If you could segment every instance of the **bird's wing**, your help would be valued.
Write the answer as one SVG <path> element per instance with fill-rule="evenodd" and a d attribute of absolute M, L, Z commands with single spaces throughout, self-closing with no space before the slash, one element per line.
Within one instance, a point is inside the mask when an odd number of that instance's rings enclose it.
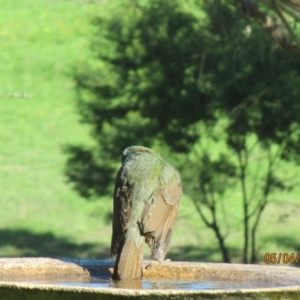
<path fill-rule="evenodd" d="M 182 188 L 179 173 L 170 165 L 164 167 L 159 178 L 159 183 L 157 187 L 153 192 L 151 196 L 151 201 L 147 201 L 144 206 L 142 217 L 141 226 L 142 230 L 146 237 L 146 240 L 152 250 L 152 257 L 157 260 L 162 261 L 164 258 L 172 235 L 177 216 L 182 195 Z"/>
<path fill-rule="evenodd" d="M 124 168 L 122 167 L 119 171 L 117 175 L 114 193 L 113 229 L 111 245 L 111 254 L 116 255 L 120 245 L 124 242 L 125 235 L 127 227 L 131 214 L 131 207 L 130 209 L 132 194 L 132 189 L 128 182 L 127 178 L 124 174 Z"/>

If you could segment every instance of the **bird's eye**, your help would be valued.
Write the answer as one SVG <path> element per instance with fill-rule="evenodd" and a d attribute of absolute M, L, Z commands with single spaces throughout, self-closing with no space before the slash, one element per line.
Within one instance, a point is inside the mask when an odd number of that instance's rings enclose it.
<path fill-rule="evenodd" d="M 124 162 L 128 156 L 129 154 L 130 156 L 130 150 L 129 152 L 127 147 L 122 153 L 121 162 L 124 163 Z"/>
<path fill-rule="evenodd" d="M 123 153 L 122 152 L 121 161 L 123 164 L 127 156 L 127 154 Z"/>

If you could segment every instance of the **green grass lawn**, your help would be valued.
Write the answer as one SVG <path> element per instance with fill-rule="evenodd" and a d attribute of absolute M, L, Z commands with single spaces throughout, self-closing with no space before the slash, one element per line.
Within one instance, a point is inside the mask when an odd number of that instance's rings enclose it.
<path fill-rule="evenodd" d="M 63 145 L 71 143 L 90 143 L 88 129 L 79 123 L 73 100 L 72 82 L 67 75 L 72 64 L 87 55 L 88 34 L 90 29 L 89 20 L 94 11 L 103 9 L 100 4 L 84 4 L 84 1 L 9 1 L 2 3 L 0 27 L 0 35 L 2 43 L 2 50 L 0 54 L 0 107 L 1 113 L 0 126 L 0 138 L 2 146 L 0 150 L 0 193 L 1 197 L 0 224 L 0 256 L 29 255 L 56 255 L 75 256 L 100 255 L 102 245 L 108 246 L 110 226 L 104 224 L 102 216 L 110 209 L 111 203 L 100 202 L 89 203 L 80 197 L 66 184 L 63 172 L 66 157 L 62 151 Z"/>
<path fill-rule="evenodd" d="M 105 197 L 99 201 L 88 202 L 73 191 L 63 175 L 66 158 L 62 148 L 67 144 L 93 144 L 87 127 L 79 122 L 79 118 L 74 103 L 73 84 L 69 74 L 72 64 L 81 60 L 85 60 L 88 55 L 88 44 L 91 28 L 89 20 L 97 12 L 105 11 L 105 5 L 98 1 L 66 1 L 2 0 L 0 15 L 0 38 L 1 42 L 0 61 L 0 144 L 0 256 L 20 256 L 105 257 L 109 256 L 111 225 L 104 217 L 112 210 L 112 199 Z M 300 247 L 298 239 L 298 216 L 300 211 L 298 190 L 291 195 L 276 195 L 274 203 L 267 207 L 260 229 L 259 248 L 262 262 L 264 252 L 298 252 Z M 213 232 L 206 228 L 195 211 L 191 202 L 184 198 L 170 251 L 171 257 L 181 260 L 221 261 L 221 256 Z M 239 226 L 239 216 L 237 212 L 236 228 L 228 237 L 228 242 L 233 250 L 239 246 L 242 237 Z M 233 210 L 238 212 L 240 208 L 236 198 L 230 198 L 227 203 Z M 241 254 L 236 250 L 235 261 L 239 261 Z"/>

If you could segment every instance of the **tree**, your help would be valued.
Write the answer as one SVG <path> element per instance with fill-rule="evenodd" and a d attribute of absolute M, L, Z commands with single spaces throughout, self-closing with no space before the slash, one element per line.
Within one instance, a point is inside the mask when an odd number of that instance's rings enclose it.
<path fill-rule="evenodd" d="M 239 11 L 222 1 L 216 1 L 214 5 L 208 7 L 208 16 L 210 16 L 210 28 L 217 43 L 212 44 L 207 62 L 203 62 L 203 74 L 210 74 L 209 80 L 201 82 L 210 87 L 208 93 L 215 105 L 214 109 L 228 119 L 228 123 L 223 127 L 225 132 L 227 148 L 236 158 L 234 165 L 236 180 L 241 183 L 244 233 L 243 262 L 255 262 L 256 234 L 261 215 L 267 204 L 270 194 L 274 188 L 286 188 L 283 180 L 279 178 L 276 171 L 280 158 L 287 159 L 296 159 L 295 154 L 299 146 L 299 107 L 295 89 L 298 85 L 299 75 L 297 70 L 299 63 L 288 56 L 275 45 L 270 40 L 258 27 L 253 26 L 253 33 L 246 33 L 247 23 L 237 16 Z M 265 171 L 260 180 L 265 184 L 254 183 L 249 190 L 251 173 L 249 169 L 253 154 L 258 147 L 266 162 Z M 261 194 L 251 195 L 251 190 L 261 192 Z M 226 153 L 220 153 L 221 163 Z M 227 159 L 228 163 L 233 161 Z"/>
<path fill-rule="evenodd" d="M 147 3 L 141 0 L 129 0 L 117 5 L 108 17 L 97 17 L 94 22 L 97 32 L 93 41 L 93 59 L 85 64 L 81 64 L 74 70 L 79 109 L 84 122 L 91 124 L 97 145 L 94 149 L 85 149 L 76 145 L 68 148 L 69 157 L 67 174 L 79 192 L 89 198 L 111 190 L 116 163 L 115 159 L 126 146 L 140 144 L 171 153 L 181 171 L 184 182 L 184 191 L 192 198 L 196 209 L 205 224 L 214 231 L 225 261 L 230 262 L 230 251 L 225 242 L 231 227 L 225 220 L 229 209 L 226 199 L 229 193 L 240 190 L 243 237 L 243 262 L 256 262 L 256 234 L 260 219 L 272 192 L 277 189 L 284 189 L 288 187 L 277 171 L 282 160 L 299 161 L 300 132 L 300 110 L 296 86 L 300 85 L 299 63 L 285 53 L 264 34 L 259 25 L 253 24 L 252 33 L 247 31 L 247 21 L 235 5 L 227 1 L 215 1 L 211 2 L 158 0 Z M 210 147 L 204 146 L 207 141 Z"/>
<path fill-rule="evenodd" d="M 75 187 L 84 197 L 91 197 L 94 193 L 105 192 L 98 190 L 100 186 L 108 186 L 113 179 L 111 171 L 106 170 L 103 178 L 94 177 L 93 169 L 99 171 L 103 167 L 115 169 L 111 161 L 118 157 L 123 149 L 131 144 L 141 144 L 152 147 L 155 142 L 171 144 L 176 151 L 187 151 L 189 146 L 196 142 L 199 134 L 189 128 L 189 123 L 194 123 L 201 118 L 205 110 L 205 102 L 197 101 L 197 109 L 195 109 L 195 98 L 199 99 L 200 95 L 197 85 L 201 53 L 195 49 L 200 47 L 204 34 L 200 29 L 203 22 L 204 14 L 193 6 L 185 5 L 183 1 L 157 1 L 147 4 L 142 1 L 126 1 L 114 7 L 111 14 L 93 19 L 96 31 L 92 44 L 93 59 L 78 65 L 74 68 L 74 76 L 79 110 L 83 121 L 92 125 L 92 134 L 97 142 L 97 148 L 89 150 L 78 146 L 69 147 L 67 151 L 70 155 L 67 171 L 70 180 L 75 183 Z M 105 164 L 100 166 L 101 162 Z"/>
<path fill-rule="evenodd" d="M 262 0 L 258 1 L 254 0 L 243 0 L 239 2 L 237 0 L 235 4 L 240 4 L 247 17 L 252 18 L 258 22 L 282 48 L 290 52 L 300 58 L 300 43 L 299 30 L 297 30 L 297 24 L 300 20 L 300 1 L 296 0 Z"/>

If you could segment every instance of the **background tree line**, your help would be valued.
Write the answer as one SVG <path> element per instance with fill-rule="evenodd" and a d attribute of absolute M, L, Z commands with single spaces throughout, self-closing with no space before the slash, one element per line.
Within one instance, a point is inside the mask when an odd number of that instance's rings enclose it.
<path fill-rule="evenodd" d="M 284 162 L 299 163 L 300 137 L 300 109 L 299 94 L 300 80 L 298 55 L 297 28 L 289 24 L 299 19 L 285 10 L 286 6 L 298 5 L 298 1 L 205 1 L 157 0 L 151 1 L 127 0 L 117 4 L 108 3 L 112 13 L 93 19 L 95 31 L 91 44 L 92 55 L 88 62 L 74 66 L 73 74 L 76 86 L 78 110 L 84 122 L 90 124 L 96 146 L 71 145 L 67 148 L 68 158 L 66 173 L 76 190 L 88 199 L 111 193 L 121 151 L 129 145 L 138 144 L 154 148 L 180 169 L 183 182 L 184 192 L 191 200 L 200 218 L 213 232 L 217 240 L 225 262 L 231 262 L 230 248 L 227 244 L 227 238 L 232 232 L 232 222 L 239 222 L 241 260 L 245 263 L 255 263 L 257 259 L 257 230 L 264 211 L 274 191 L 293 189 L 294 182 L 279 170 Z M 239 210 L 232 210 L 232 202 L 239 200 Z M 279 38 L 274 37 L 275 27 L 282 32 Z"/>

